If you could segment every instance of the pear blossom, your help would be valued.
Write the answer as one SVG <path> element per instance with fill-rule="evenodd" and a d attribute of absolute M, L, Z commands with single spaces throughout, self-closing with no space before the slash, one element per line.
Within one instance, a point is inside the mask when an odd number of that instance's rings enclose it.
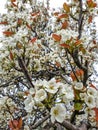
<path fill-rule="evenodd" d="M 69 103 L 69 102 L 74 100 L 74 94 L 72 93 L 66 93 L 62 98 L 64 103 L 66 104 Z"/>
<path fill-rule="evenodd" d="M 86 93 L 80 93 L 80 96 L 81 100 L 86 100 L 84 99 L 88 96 L 87 95 Z"/>
<path fill-rule="evenodd" d="M 2 107 L 4 107 L 6 102 L 8 98 L 6 95 L 5 97 L 1 97 L 0 100 L 0 109 L 1 111 Z"/>
<path fill-rule="evenodd" d="M 53 123 L 56 121 L 62 123 L 64 121 L 66 114 L 66 109 L 63 104 L 59 104 L 55 105 L 55 106 L 51 108 L 51 112 L 50 112 L 52 124 Z"/>
<path fill-rule="evenodd" d="M 92 122 L 92 119 L 90 120 L 89 116 L 95 118 L 94 107 L 98 108 L 98 93 L 97 89 L 87 86 L 91 80 L 89 76 L 93 73 L 93 64 L 96 60 L 98 58 L 95 50 L 97 47 L 97 42 L 95 34 L 95 29 L 92 29 L 94 24 L 91 22 L 95 9 L 95 16 L 97 11 L 96 7 L 90 9 L 88 6 L 96 6 L 95 0 L 88 1 L 88 5 L 86 1 L 81 0 L 82 4 L 77 0 L 67 0 L 63 8 L 70 8 L 70 13 L 65 13 L 67 9 L 60 9 L 59 12 L 52 12 L 47 9 L 49 3 L 47 2 L 47 8 L 45 3 L 38 3 L 37 0 L 8 0 L 6 7 L 9 12 L 0 16 L 0 25 L 4 27 L 3 30 L 4 37 L 0 39 L 0 43 L 2 43 L 2 48 L 0 48 L 0 109 L 0 124 L 3 124 L 0 128 L 5 129 L 12 129 L 7 126 L 9 120 L 20 115 L 23 122 L 23 129 L 26 130 L 32 129 L 33 125 L 36 126 L 36 123 L 42 120 L 43 124 L 39 125 L 36 129 L 45 129 L 42 127 L 46 127 L 50 120 L 50 118 L 54 126 L 56 122 L 62 123 L 65 120 L 70 120 L 72 114 L 75 109 L 75 104 L 78 109 L 78 101 L 74 102 L 75 99 L 81 101 L 83 108 L 84 114 L 80 115 L 76 115 L 76 125 L 85 118 Z M 75 81 L 71 79 L 71 74 L 72 70 L 76 74 Z M 48 113 L 50 115 L 48 119 L 44 121 L 44 116 L 47 116 Z M 78 69 L 82 69 L 82 71 L 75 71 Z M 84 15 L 82 20 L 81 12 Z M 68 27 L 66 29 L 66 22 Z M 78 24 L 82 22 L 84 24 Z M 55 37 L 52 35 L 55 34 Z M 19 124 L 22 124 L 20 121 Z"/>
<path fill-rule="evenodd" d="M 39 89 L 41 90 L 37 90 L 36 94 L 35 92 L 35 98 L 34 96 L 35 101 L 39 101 L 40 102 L 46 99 L 47 95 L 46 91 L 43 89 Z"/>
<path fill-rule="evenodd" d="M 73 30 L 71 30 L 65 29 L 67 30 L 63 29 L 58 31 L 57 30 L 57 34 L 62 36 L 62 37 L 61 41 L 64 42 L 70 39 L 72 38 L 70 37 L 72 37 L 76 38 L 78 35 L 78 33 Z"/>
<path fill-rule="evenodd" d="M 97 106 L 96 105 L 94 96 L 86 96 L 85 98 L 85 102 L 89 108 L 93 108 Z"/>
<path fill-rule="evenodd" d="M 87 89 L 87 93 L 90 97 L 90 95 L 93 96 L 97 96 L 97 90 L 94 88 L 90 87 Z"/>
<path fill-rule="evenodd" d="M 45 90 L 50 93 L 55 94 L 58 90 L 59 86 L 56 82 L 55 78 L 52 78 L 45 87 Z"/>
<path fill-rule="evenodd" d="M 24 104 L 25 104 L 25 108 L 24 108 L 29 114 L 31 112 L 34 106 L 34 100 L 32 96 L 33 95 L 27 95 L 29 96 L 25 99 Z"/>
<path fill-rule="evenodd" d="M 83 88 L 83 83 L 81 82 L 74 82 L 74 88 L 77 90 L 82 90 Z"/>
<path fill-rule="evenodd" d="M 92 109 L 88 107 L 87 106 L 85 110 L 86 114 L 88 114 L 93 117 L 95 116 L 95 111 Z"/>

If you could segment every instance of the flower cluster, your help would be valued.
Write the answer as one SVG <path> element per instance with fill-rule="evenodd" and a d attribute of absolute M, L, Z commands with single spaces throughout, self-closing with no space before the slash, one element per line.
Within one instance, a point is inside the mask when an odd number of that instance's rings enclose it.
<path fill-rule="evenodd" d="M 31 88 L 28 92 L 28 94 L 24 102 L 25 106 L 25 110 L 29 113 L 31 113 L 36 107 L 43 108 L 41 109 L 47 108 L 50 112 L 51 110 L 51 118 L 54 123 L 54 120 L 62 122 L 64 121 L 66 114 L 67 116 L 65 106 L 64 104 L 69 105 L 72 100 L 73 102 L 74 98 L 73 89 L 69 85 L 59 82 L 54 78 L 52 78 L 52 79 L 48 81 L 44 80 L 37 80 L 35 83 L 34 81 L 35 89 L 33 89 Z M 64 113 L 61 112 L 64 111 Z M 70 90 L 70 94 L 69 92 Z M 59 111 L 58 109 L 59 107 Z M 63 113 L 63 117 L 62 115 Z M 59 116 L 60 114 L 60 118 Z"/>
<path fill-rule="evenodd" d="M 0 124 L 4 123 L 3 122 L 3 121 L 7 123 L 9 119 L 11 119 L 13 114 L 15 111 L 15 110 L 17 107 L 14 101 L 10 98 L 6 96 L 2 97 L 0 99 Z M 3 128 L 5 126 L 2 125 L 1 127 Z M 11 114 L 12 112 L 12 116 Z M 6 125 L 5 123 L 4 125 Z"/>
<path fill-rule="evenodd" d="M 90 77 L 93 73 L 94 69 L 93 64 L 97 57 L 96 51 L 97 45 L 95 26 L 93 19 L 97 13 L 97 6 L 96 1 L 92 0 L 78 1 L 80 0 L 69 0 L 63 4 L 63 8 L 57 12 L 53 11 L 53 13 L 44 6 L 43 2 L 36 2 L 36 0 L 8 0 L 6 6 L 8 13 L 2 15 L 0 19 L 0 23 L 3 27 L 3 36 L 0 40 L 0 43 L 2 43 L 2 48 L 0 48 L 0 103 L 0 124 L 3 123 L 2 128 L 5 129 L 8 127 L 13 130 L 17 129 L 18 130 L 22 129 L 26 130 L 39 128 L 37 129 L 48 129 L 50 127 L 57 127 L 56 123 L 60 125 L 66 120 L 70 120 L 75 124 L 79 125 L 84 118 L 88 120 L 92 124 L 97 126 L 98 120 L 98 90 L 92 82 L 92 78 Z M 49 5 L 47 1 L 47 8 Z"/>

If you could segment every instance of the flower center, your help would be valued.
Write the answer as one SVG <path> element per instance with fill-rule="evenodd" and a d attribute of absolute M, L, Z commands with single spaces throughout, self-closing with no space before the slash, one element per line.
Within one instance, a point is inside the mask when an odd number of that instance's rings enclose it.
<path fill-rule="evenodd" d="M 54 111 L 55 116 L 56 115 L 58 115 L 58 110 L 56 108 Z"/>

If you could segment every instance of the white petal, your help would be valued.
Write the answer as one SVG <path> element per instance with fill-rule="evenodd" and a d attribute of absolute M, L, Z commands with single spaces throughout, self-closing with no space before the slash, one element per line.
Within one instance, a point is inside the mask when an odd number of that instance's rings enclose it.
<path fill-rule="evenodd" d="M 55 117 L 53 116 L 51 116 L 51 122 L 54 123 L 55 121 Z"/>

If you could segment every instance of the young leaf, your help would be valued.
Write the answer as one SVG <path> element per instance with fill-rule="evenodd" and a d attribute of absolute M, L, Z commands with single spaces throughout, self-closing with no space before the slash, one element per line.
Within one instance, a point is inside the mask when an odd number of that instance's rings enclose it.
<path fill-rule="evenodd" d="M 59 15 L 59 12 L 53 12 L 55 13 L 52 15 L 57 16 Z"/>
<path fill-rule="evenodd" d="M 77 110 L 81 110 L 83 108 L 83 104 L 78 102 L 79 103 L 75 103 L 74 105 L 74 109 Z"/>
<path fill-rule="evenodd" d="M 61 38 L 61 35 L 53 34 L 52 33 L 52 37 L 55 41 L 60 42 Z"/>
<path fill-rule="evenodd" d="M 64 14 L 66 13 L 60 15 L 59 14 L 58 19 L 67 18 L 69 17 L 68 14 Z"/>
<path fill-rule="evenodd" d="M 71 72 L 70 75 L 73 81 L 76 81 L 76 78 L 73 72 Z"/>
<path fill-rule="evenodd" d="M 35 37 L 31 39 L 32 44 L 33 43 L 38 39 Z"/>
<path fill-rule="evenodd" d="M 7 36 L 10 36 L 14 34 L 14 32 L 8 31 L 4 31 L 3 34 Z"/>
<path fill-rule="evenodd" d="M 16 2 L 16 0 L 11 0 L 11 2 Z"/>
<path fill-rule="evenodd" d="M 93 16 L 89 16 L 88 21 L 88 23 L 91 23 L 93 18 L 91 17 Z"/>
<path fill-rule="evenodd" d="M 98 108 L 95 107 L 95 108 L 92 109 L 95 111 L 95 119 L 97 123 L 98 126 Z"/>
<path fill-rule="evenodd" d="M 66 21 L 62 23 L 62 29 L 66 29 L 68 26 L 68 22 Z"/>
<path fill-rule="evenodd" d="M 14 58 L 12 51 L 10 51 L 10 59 L 13 60 Z"/>
<path fill-rule="evenodd" d="M 65 48 L 69 49 L 70 47 L 68 44 L 64 43 L 59 45 Z"/>
<path fill-rule="evenodd" d="M 18 24 L 21 25 L 22 23 L 22 19 L 18 19 Z"/>
<path fill-rule="evenodd" d="M 28 29 L 31 29 L 31 26 L 27 23 L 26 25 Z"/>
<path fill-rule="evenodd" d="M 70 12 L 70 7 L 66 2 L 65 4 L 64 2 L 63 7 L 67 14 L 68 13 Z"/>
<path fill-rule="evenodd" d="M 87 0 L 87 4 L 89 8 L 94 8 L 98 5 L 96 3 L 91 0 Z"/>
<path fill-rule="evenodd" d="M 9 123 L 9 128 L 12 130 L 16 130 L 18 123 L 18 121 L 16 120 L 10 120 Z M 19 129 L 18 128 L 18 130 L 19 130 Z"/>
<path fill-rule="evenodd" d="M 22 44 L 18 42 L 16 45 L 17 48 L 20 49 L 22 48 Z"/>
<path fill-rule="evenodd" d="M 81 40 L 77 39 L 75 43 L 73 44 L 76 46 L 77 46 L 81 44 Z"/>
<path fill-rule="evenodd" d="M 9 123 L 9 128 L 12 130 L 20 130 L 22 126 L 23 122 L 22 123 L 22 118 L 17 119 L 19 120 L 13 119 L 15 120 L 10 120 Z"/>
<path fill-rule="evenodd" d="M 19 120 L 18 119 L 18 123 L 17 127 L 20 129 L 21 128 L 23 123 L 22 118 L 21 116 Z"/>
<path fill-rule="evenodd" d="M 0 22 L 0 24 L 4 24 L 5 25 L 9 23 L 6 21 L 2 21 L 4 22 Z"/>

